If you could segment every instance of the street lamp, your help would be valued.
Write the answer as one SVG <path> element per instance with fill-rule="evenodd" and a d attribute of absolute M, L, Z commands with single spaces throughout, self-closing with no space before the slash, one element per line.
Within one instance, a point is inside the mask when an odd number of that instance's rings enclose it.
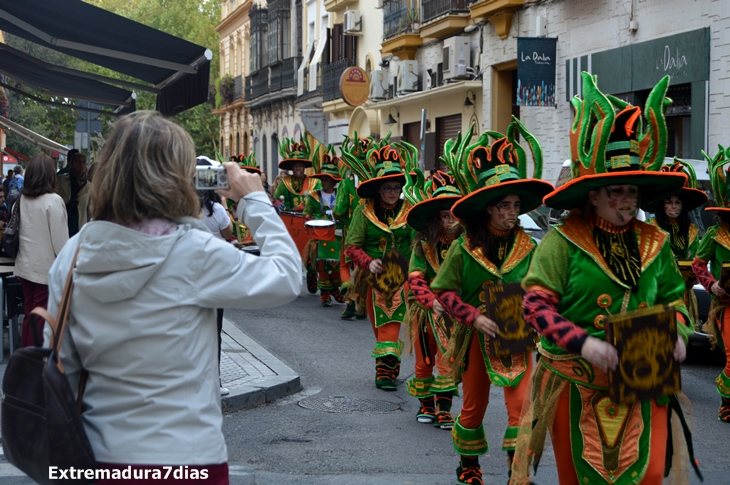
<path fill-rule="evenodd" d="M 397 118 L 399 119 L 399 114 L 396 108 L 396 117 L 395 119 L 390 112 L 390 108 L 389 109 L 389 114 L 387 119 L 384 123 L 387 125 L 397 124 L 398 122 L 396 118 Z M 392 108 L 394 108 L 395 107 L 390 107 Z"/>
<path fill-rule="evenodd" d="M 475 96 L 474 92 L 472 90 L 468 90 L 466 94 L 466 96 L 465 100 L 463 104 L 464 107 L 470 107 L 474 106 Z M 472 94 L 470 98 L 469 93 L 473 93 Z"/>

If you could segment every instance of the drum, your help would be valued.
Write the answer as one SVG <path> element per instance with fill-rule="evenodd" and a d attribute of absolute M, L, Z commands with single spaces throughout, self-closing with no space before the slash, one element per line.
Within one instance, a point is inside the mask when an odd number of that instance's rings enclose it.
<path fill-rule="evenodd" d="M 305 222 L 305 229 L 312 239 L 323 241 L 334 241 L 336 237 L 335 232 L 335 222 L 328 220 L 311 220 Z"/>
<path fill-rule="evenodd" d="M 306 233 L 304 225 L 304 218 L 302 212 L 298 211 L 281 211 L 280 216 L 286 226 L 288 231 L 295 243 L 300 254 L 301 254 L 310 238 L 308 234 Z"/>

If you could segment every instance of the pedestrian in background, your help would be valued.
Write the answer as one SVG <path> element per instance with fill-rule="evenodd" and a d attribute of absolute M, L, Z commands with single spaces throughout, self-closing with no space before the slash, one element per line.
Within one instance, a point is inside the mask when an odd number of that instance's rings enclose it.
<path fill-rule="evenodd" d="M 0 189 L 0 229 L 4 229 L 9 221 L 10 215 L 9 209 L 6 203 L 6 197 L 4 189 Z"/>
<path fill-rule="evenodd" d="M 63 199 L 67 209 L 69 234 L 71 236 L 75 235 L 88 220 L 89 212 L 89 204 L 90 186 L 87 179 L 87 156 L 81 153 L 76 153 L 70 161 L 69 165 L 70 167 L 68 174 L 58 175 L 57 188 L 57 192 Z"/>
<path fill-rule="evenodd" d="M 10 182 L 14 176 L 14 171 L 11 169 L 9 169 L 6 177 L 3 181 L 3 186 L 5 193 L 6 197 L 6 199 L 9 192 L 8 186 Z"/>
<path fill-rule="evenodd" d="M 180 126 L 152 111 L 138 111 L 118 120 L 99 156 L 92 192 L 92 220 L 70 242 L 50 271 L 49 312 L 56 313 L 64 284 L 77 253 L 68 329 L 59 354 L 72 387 L 76 388 L 82 369 L 88 371 L 82 420 L 100 469 L 117 470 L 132 466 L 163 471 L 163 466 L 187 466 L 187 474 L 207 475 L 206 484 L 228 484 L 227 452 L 223 433 L 216 343 L 215 308 L 261 309 L 286 304 L 300 295 L 301 261 L 295 245 L 264 192 L 259 176 L 244 172 L 233 163 L 225 163 L 230 187 L 220 194 L 238 202 L 238 216 L 251 229 L 260 247 L 260 256 L 252 256 L 213 236 L 199 219 L 200 204 L 192 182 L 196 164 L 193 140 Z M 46 343 L 52 332 L 46 325 Z"/>
<path fill-rule="evenodd" d="M 13 169 L 14 174 L 9 183 L 8 184 L 7 202 L 9 207 L 12 207 L 20 193 L 24 185 L 23 169 L 20 165 L 16 165 Z"/>
<path fill-rule="evenodd" d="M 270 193 L 270 185 L 267 180 L 267 175 L 265 172 L 261 172 L 260 176 L 261 178 L 264 189 L 267 194 Z"/>
<path fill-rule="evenodd" d="M 37 307 L 46 307 L 48 300 L 48 272 L 57 256 L 69 239 L 66 217 L 66 212 L 62 199 L 55 192 L 56 170 L 54 160 L 44 154 L 38 154 L 31 159 L 27 168 L 27 180 L 19 197 L 20 221 L 19 237 L 20 241 L 18 254 L 15 260 L 14 273 L 22 284 L 24 303 L 24 318 L 21 334 L 21 342 L 24 347 L 38 345 L 42 343 L 43 322 L 39 320 L 34 321 L 35 328 L 31 328 L 30 312 Z"/>

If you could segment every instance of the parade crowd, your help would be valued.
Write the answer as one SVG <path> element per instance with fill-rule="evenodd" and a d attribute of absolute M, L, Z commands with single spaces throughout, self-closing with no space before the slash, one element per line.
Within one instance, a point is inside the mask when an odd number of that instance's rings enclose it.
<path fill-rule="evenodd" d="M 697 303 L 691 290 L 695 278 L 714 296 L 706 330 L 726 353 L 730 352 L 730 303 L 724 289 L 723 263 L 730 260 L 730 149 L 708 159 L 719 222 L 700 239 L 687 214 L 707 202 L 707 194 L 697 189 L 693 167 L 680 160 L 665 166 L 667 77 L 656 85 L 643 109 L 602 93 L 591 75 L 582 73 L 583 99 L 573 99 L 576 116 L 570 134 L 572 180 L 557 188 L 541 179 L 543 163 L 540 143 L 516 117 L 505 132 L 475 132 L 475 125 L 444 144 L 443 169 L 425 175 L 418 167 L 419 151 L 407 142 L 345 136 L 338 155 L 332 146 L 310 145 L 308 134 L 281 142 L 281 174 L 266 194 L 254 155 L 239 155 L 226 164 L 231 189 L 199 197 L 191 183 L 194 155 L 191 138 L 175 124 L 147 111 L 121 118 L 102 150 L 93 184 L 79 155 L 72 157 L 68 174 L 57 175 L 49 157 L 36 156 L 28 166 L 19 206 L 24 227 L 38 199 L 59 224 L 46 224 L 49 256 L 43 280 L 18 275 L 46 288 L 49 312 L 55 315 L 70 270 L 75 284 L 67 336 L 60 345 L 60 357 L 73 388 L 82 381 L 85 428 L 99 467 L 186 465 L 207 469 L 210 483 L 228 483 L 227 454 L 223 437 L 215 340 L 221 329 L 212 326 L 216 308 L 263 308 L 287 303 L 298 296 L 303 267 L 308 293 L 319 293 L 322 307 L 343 303 L 342 319 L 369 319 L 373 332 L 374 385 L 385 392 L 397 390 L 403 352 L 415 353 L 415 373 L 404 385 L 418 403 L 417 422 L 451 432 L 458 458 L 456 484 L 484 485 L 479 458 L 490 450 L 484 425 L 491 385 L 503 388 L 508 424 L 501 442 L 511 485 L 531 484 L 550 433 L 560 484 L 659 485 L 668 474 L 679 483 L 688 483 L 691 468 L 699 474 L 686 418 L 692 405 L 664 372 L 685 360 L 687 338 L 697 326 Z M 606 338 L 623 315 L 654 317 L 646 329 L 659 343 L 628 351 L 630 339 Z M 519 217 L 544 205 L 565 214 L 538 242 L 520 227 Z M 644 394 L 615 394 L 615 378 L 625 368 L 635 366 Z M 730 362 L 717 379 L 720 421 L 730 422 Z M 298 249 L 277 212 L 300 217 L 309 239 Z M 260 256 L 253 256 L 224 241 L 259 245 Z M 20 263 L 24 249 L 40 237 L 21 232 Z M 463 403 L 459 415 L 452 414 L 453 398 L 460 393 Z M 640 208 L 655 217 L 646 223 L 636 219 Z M 45 325 L 45 342 L 53 342 L 50 326 Z M 32 305 L 44 306 L 40 296 L 32 293 Z"/>

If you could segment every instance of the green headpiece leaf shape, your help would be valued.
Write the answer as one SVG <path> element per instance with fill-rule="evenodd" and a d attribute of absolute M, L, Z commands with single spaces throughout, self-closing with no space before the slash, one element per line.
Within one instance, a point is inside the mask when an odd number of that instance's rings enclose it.
<path fill-rule="evenodd" d="M 572 174 L 574 178 L 584 175 L 607 173 L 610 168 L 606 162 L 606 151 L 616 120 L 616 109 L 623 112 L 632 106 L 619 98 L 601 93 L 596 85 L 597 78 L 586 72 L 581 72 L 583 86 L 583 101 L 577 96 L 570 100 L 576 112 L 570 135 Z M 665 76 L 655 85 L 646 101 L 643 114 L 646 120 L 645 127 L 640 116 L 635 124 L 636 138 L 638 145 L 639 170 L 657 171 L 661 168 L 666 151 L 667 141 L 666 109 L 671 104 L 671 100 L 665 96 L 669 85 L 669 76 Z"/>
<path fill-rule="evenodd" d="M 697 189 L 698 186 L 697 181 L 696 173 L 693 166 L 689 163 L 680 159 L 675 156 L 674 159 L 674 163 L 670 164 L 666 164 L 661 167 L 661 172 L 676 173 L 683 173 L 687 176 L 687 180 L 685 183 L 685 188 Z"/>
<path fill-rule="evenodd" d="M 305 130 L 302 134 L 298 143 L 292 138 L 283 138 L 279 143 L 279 151 L 282 159 L 303 159 L 310 160 L 312 156 L 311 147 L 308 138 L 308 134 Z M 316 148 L 315 153 L 318 151 Z"/>
<path fill-rule="evenodd" d="M 527 143 L 530 150 L 534 165 L 533 173 L 532 177 L 539 179 L 542 177 L 543 162 L 543 155 L 541 146 L 539 142 L 518 118 L 512 116 L 512 122 L 508 125 L 506 136 L 512 146 L 512 150 L 517 158 L 517 166 L 519 175 L 521 179 L 527 179 L 527 158 L 525 150 L 518 141 L 517 133 Z M 485 132 L 492 138 L 496 140 L 505 137 L 505 135 L 494 131 Z"/>
<path fill-rule="evenodd" d="M 231 156 L 231 161 L 235 162 L 242 168 L 252 168 L 259 169 L 256 159 L 256 155 L 257 154 L 253 153 L 248 156 L 244 154 L 241 154 L 237 156 Z"/>
<path fill-rule="evenodd" d="M 730 188 L 728 185 L 728 171 L 730 171 L 730 166 L 726 171 L 725 165 L 730 164 L 730 147 L 726 148 L 718 144 L 718 152 L 711 158 L 706 152 L 702 151 L 703 155 L 708 162 L 708 171 L 716 203 L 722 207 L 730 207 Z"/>

